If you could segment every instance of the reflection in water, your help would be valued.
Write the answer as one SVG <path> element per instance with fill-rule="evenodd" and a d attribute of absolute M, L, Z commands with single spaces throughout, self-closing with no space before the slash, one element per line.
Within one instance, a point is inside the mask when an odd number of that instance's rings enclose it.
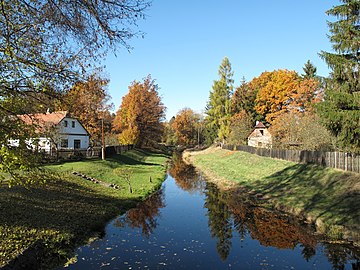
<path fill-rule="evenodd" d="M 322 243 L 314 236 L 312 228 L 304 225 L 291 217 L 256 206 L 245 192 L 237 188 L 225 192 L 218 189 L 214 184 L 208 183 L 201 176 L 197 175 L 194 168 L 185 164 L 178 157 L 174 157 L 174 162 L 170 172 L 175 179 L 169 176 L 165 182 L 161 191 L 155 194 L 108 225 L 103 238 L 79 249 L 77 254 L 78 262 L 67 269 L 123 269 L 278 269 L 360 269 L 359 250 L 347 246 Z"/>
<path fill-rule="evenodd" d="M 217 239 L 217 250 L 220 257 L 223 261 L 228 257 L 232 245 L 231 241 L 232 235 L 232 224 L 231 213 L 227 205 L 221 198 L 223 194 L 212 184 L 207 184 L 205 206 L 208 210 L 207 214 L 208 218 L 208 224 L 212 237 Z"/>
<path fill-rule="evenodd" d="M 229 243 L 232 236 L 232 226 L 239 234 L 243 242 L 247 234 L 260 242 L 262 246 L 270 246 L 282 249 L 292 249 L 300 243 L 304 247 L 307 259 L 311 258 L 310 254 L 315 255 L 315 248 L 317 241 L 308 228 L 302 226 L 285 215 L 281 215 L 260 207 L 256 207 L 247 203 L 243 203 L 240 196 L 234 196 L 233 191 L 225 192 L 221 192 L 214 184 L 208 183 L 206 190 L 206 202 L 205 206 L 208 208 L 209 226 L 213 236 L 218 238 L 218 243 L 219 247 L 218 251 L 222 259 L 226 259 L 226 255 L 231 246 Z"/>
<path fill-rule="evenodd" d="M 145 201 L 137 205 L 137 207 L 130 210 L 125 215 L 120 217 L 115 221 L 114 225 L 118 227 L 123 227 L 128 226 L 132 228 L 140 228 L 144 236 L 149 237 L 153 232 L 157 225 L 157 218 L 160 214 L 160 208 L 166 207 L 165 206 L 163 192 L 162 188 L 161 190 L 155 193 L 151 196 Z"/>
<path fill-rule="evenodd" d="M 275 247 L 279 249 L 293 249 L 297 246 L 301 247 L 301 253 L 304 259 L 308 261 L 316 255 L 316 248 L 318 241 L 313 233 L 313 229 L 297 220 L 286 215 L 255 206 L 249 202 L 249 197 L 238 190 L 220 191 L 214 183 L 206 183 L 203 178 L 196 173 L 194 167 L 183 162 L 180 157 L 175 155 L 173 165 L 170 171 L 176 182 L 181 188 L 187 191 L 193 191 L 201 189 L 205 186 L 205 203 L 204 207 L 207 208 L 208 225 L 212 237 L 216 239 L 216 245 L 217 251 L 221 259 L 225 261 L 229 255 L 232 245 L 233 231 L 239 232 L 240 241 L 244 241 L 248 234 L 253 239 L 258 240 L 262 246 L 268 246 Z M 345 265 L 351 260 L 352 269 L 360 269 L 360 259 L 358 251 L 355 253 L 353 248 L 336 245 L 323 242 L 324 252 L 335 269 L 345 269 Z"/>
<path fill-rule="evenodd" d="M 178 186 L 184 190 L 191 193 L 198 191 L 202 191 L 204 188 L 206 183 L 201 175 L 197 173 L 194 167 L 185 163 L 182 158 L 180 154 L 174 154 L 172 158 L 172 162 L 171 166 L 169 170 L 169 174 L 174 178 Z"/>

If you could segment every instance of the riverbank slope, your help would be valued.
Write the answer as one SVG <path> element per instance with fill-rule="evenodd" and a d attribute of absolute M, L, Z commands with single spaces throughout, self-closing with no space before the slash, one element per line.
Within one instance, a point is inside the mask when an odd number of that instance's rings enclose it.
<path fill-rule="evenodd" d="M 306 218 L 310 222 L 315 224 L 318 232 L 326 234 L 332 238 L 351 240 L 358 246 L 360 242 L 360 175 L 309 164 L 302 164 L 262 157 L 244 152 L 226 150 L 219 148 L 210 148 L 205 150 L 196 152 L 184 152 L 184 158 L 198 168 L 212 181 L 216 183 L 221 187 L 227 189 L 235 188 L 240 186 L 245 188 L 249 193 L 268 205 L 280 210 Z"/>
<path fill-rule="evenodd" d="M 8 188 L 4 182 L 0 187 L 0 268 L 8 263 L 28 263 L 30 268 L 49 268 L 70 258 L 73 249 L 77 246 L 85 243 L 92 237 L 98 237 L 102 232 L 104 227 L 108 221 L 130 208 L 160 187 L 165 177 L 168 158 L 166 155 L 137 149 L 111 157 L 104 161 L 98 159 L 64 163 L 46 167 L 57 174 L 45 183 L 45 185 L 31 186 L 26 188 L 21 186 Z M 134 193 L 129 192 L 127 183 L 112 172 L 114 168 L 126 168 L 132 169 L 131 185 Z M 120 189 L 115 189 L 94 183 L 72 174 L 73 170 L 79 172 L 102 181 L 118 185 Z M 33 261 L 29 261 L 27 257 L 21 262 L 16 258 L 24 252 L 30 257 L 38 257 Z"/>

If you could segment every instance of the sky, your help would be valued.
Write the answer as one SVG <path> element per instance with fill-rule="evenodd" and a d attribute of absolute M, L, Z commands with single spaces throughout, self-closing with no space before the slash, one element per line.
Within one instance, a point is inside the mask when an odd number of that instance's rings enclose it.
<path fill-rule="evenodd" d="M 116 112 L 121 104 L 122 97 L 128 93 L 128 87 L 134 80 L 142 81 L 149 73 L 159 86 L 159 94 L 167 108 L 166 115 L 167 120 L 174 116 L 183 108 L 190 108 L 199 113 L 203 113 L 214 81 L 218 79 L 218 70 L 223 58 L 228 56 L 234 73 L 234 87 L 239 86 L 243 77 L 248 81 L 260 76 L 262 72 L 283 69 L 294 70 L 301 74 L 305 63 L 308 59 L 316 66 L 318 76 L 329 76 L 329 70 L 326 64 L 317 54 L 322 51 L 332 51 L 330 42 L 327 36 L 329 34 L 327 20 L 334 20 L 334 18 L 327 16 L 325 12 L 334 6 L 339 5 L 339 1 L 331 0 L 251 0 L 153 0 L 152 5 L 145 13 L 146 19 L 138 22 L 138 29 L 146 34 L 142 37 L 132 39 L 128 42 L 133 48 L 130 52 L 121 47 L 115 55 L 109 54 L 105 62 L 105 73 L 110 80 L 108 90 Z"/>

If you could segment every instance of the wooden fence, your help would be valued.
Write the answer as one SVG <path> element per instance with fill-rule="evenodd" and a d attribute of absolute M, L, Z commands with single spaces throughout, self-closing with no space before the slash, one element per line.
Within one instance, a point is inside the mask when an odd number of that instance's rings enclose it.
<path fill-rule="evenodd" d="M 221 148 L 230 150 L 243 151 L 261 156 L 274 158 L 301 163 L 311 163 L 333 168 L 360 173 L 360 155 L 355 153 L 335 152 L 310 151 L 302 150 L 294 150 L 274 149 L 258 148 L 245 145 L 236 146 L 232 145 L 223 145 Z"/>
<path fill-rule="evenodd" d="M 101 147 L 91 147 L 86 150 L 70 149 L 63 149 L 55 150 L 50 153 L 44 153 L 44 157 L 46 158 L 53 159 L 61 159 L 68 160 L 80 158 L 84 158 L 101 157 Z M 106 156 L 110 156 L 114 154 L 120 154 L 129 150 L 133 149 L 133 145 L 118 145 L 114 146 L 106 146 L 105 154 Z"/>

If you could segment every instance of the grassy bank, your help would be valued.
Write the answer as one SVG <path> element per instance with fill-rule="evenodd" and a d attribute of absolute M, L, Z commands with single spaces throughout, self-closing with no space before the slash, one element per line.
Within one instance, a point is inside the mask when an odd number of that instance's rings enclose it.
<path fill-rule="evenodd" d="M 106 224 L 110 219 L 134 206 L 136 202 L 151 193 L 159 187 L 164 179 L 166 167 L 167 156 L 147 151 L 133 150 L 124 154 L 112 157 L 105 161 L 99 160 L 91 160 L 72 162 L 56 165 L 48 166 L 49 169 L 57 172 L 58 176 L 49 181 L 43 186 L 33 186 L 28 188 L 18 187 L 8 188 L 5 183 L 0 186 L 0 267 L 16 257 L 20 253 L 33 245 L 40 242 L 44 250 L 42 266 L 50 266 L 66 259 L 73 248 L 84 243 L 97 232 L 101 232 Z M 118 167 L 131 167 L 134 173 L 131 181 L 134 193 L 129 193 L 126 182 L 113 174 L 113 169 Z M 72 171 L 77 171 L 96 178 L 102 181 L 108 181 L 119 185 L 121 190 L 116 190 L 93 183 L 71 174 Z M 151 175 L 152 181 L 148 181 Z"/>
<path fill-rule="evenodd" d="M 210 178 L 224 187 L 231 188 L 238 186 L 246 187 L 252 193 L 270 205 L 297 215 L 303 215 L 310 221 L 315 223 L 320 231 L 333 237 L 356 238 L 359 242 L 360 220 L 360 174 L 342 172 L 338 170 L 312 165 L 300 164 L 253 155 L 245 152 L 238 152 L 213 148 L 203 151 L 186 153 L 185 158 L 189 160 Z"/>

